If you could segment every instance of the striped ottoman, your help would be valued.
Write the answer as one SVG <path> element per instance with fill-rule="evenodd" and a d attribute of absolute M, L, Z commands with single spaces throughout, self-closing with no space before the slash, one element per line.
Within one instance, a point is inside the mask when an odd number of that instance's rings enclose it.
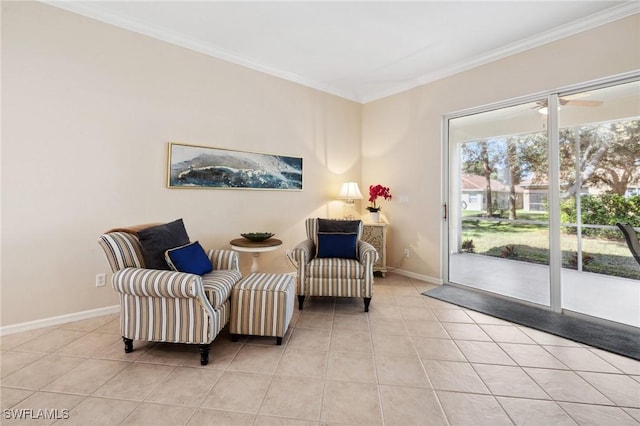
<path fill-rule="evenodd" d="M 277 338 L 277 344 L 282 345 L 282 338 L 286 332 L 293 313 L 294 299 L 294 278 L 289 275 L 262 273 L 252 273 L 234 285 L 231 296 L 231 309 L 230 330 L 232 341 L 237 341 L 239 335 L 273 336 Z"/>

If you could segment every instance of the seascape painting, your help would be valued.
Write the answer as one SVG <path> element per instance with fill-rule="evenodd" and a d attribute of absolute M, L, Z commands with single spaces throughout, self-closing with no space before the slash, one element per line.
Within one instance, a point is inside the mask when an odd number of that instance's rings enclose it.
<path fill-rule="evenodd" d="M 297 157 L 222 149 L 174 143 L 169 143 L 168 180 L 168 188 L 246 189 L 285 190 L 302 190 L 303 178 L 303 162 L 301 157 Z"/>

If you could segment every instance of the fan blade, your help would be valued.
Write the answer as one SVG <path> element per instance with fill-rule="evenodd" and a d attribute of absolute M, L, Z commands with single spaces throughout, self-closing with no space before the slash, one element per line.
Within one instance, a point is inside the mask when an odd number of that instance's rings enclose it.
<path fill-rule="evenodd" d="M 577 106 L 591 107 L 595 107 L 599 106 L 603 103 L 602 101 L 592 100 L 566 100 L 565 104 Z"/>

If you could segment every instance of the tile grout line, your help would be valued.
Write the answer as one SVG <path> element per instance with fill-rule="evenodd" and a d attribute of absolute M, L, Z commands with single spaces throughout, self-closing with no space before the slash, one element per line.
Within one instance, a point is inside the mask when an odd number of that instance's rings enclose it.
<path fill-rule="evenodd" d="M 568 409 L 569 405 L 560 405 L 563 404 L 573 404 L 594 407 L 599 407 L 616 410 L 619 416 L 624 416 L 625 419 L 632 419 L 637 422 L 636 418 L 629 414 L 628 410 L 638 410 L 638 408 L 630 405 L 623 402 L 619 403 L 611 399 L 602 391 L 603 387 L 601 383 L 608 376 L 618 376 L 622 377 L 627 376 L 627 380 L 633 384 L 631 389 L 637 389 L 639 384 L 640 370 L 637 375 L 632 374 L 633 369 L 632 364 L 628 367 L 622 362 L 614 364 L 614 359 L 611 361 L 603 356 L 605 354 L 598 352 L 594 352 L 591 347 L 583 345 L 573 346 L 553 343 L 547 344 L 539 342 L 533 337 L 524 332 L 516 324 L 510 323 L 503 325 L 506 327 L 514 327 L 519 330 L 534 342 L 532 343 L 526 343 L 512 342 L 515 344 L 521 345 L 526 352 L 525 346 L 542 348 L 551 358 L 559 362 L 564 368 L 557 367 L 553 368 L 539 367 L 524 367 L 514 360 L 513 357 L 502 348 L 501 343 L 511 343 L 509 342 L 501 342 L 502 337 L 495 337 L 488 333 L 483 325 L 487 325 L 472 317 L 473 323 L 489 336 L 490 342 L 497 345 L 506 354 L 508 358 L 514 361 L 516 367 L 525 373 L 526 377 L 541 388 L 544 394 L 549 396 L 549 399 L 535 398 L 530 397 L 494 394 L 487 385 L 487 383 L 478 372 L 476 364 L 494 365 L 499 366 L 503 364 L 492 362 L 483 362 L 475 363 L 471 362 L 468 356 L 460 349 L 460 342 L 465 341 L 478 341 L 480 340 L 455 339 L 451 337 L 448 331 L 443 328 L 445 335 L 449 336 L 448 338 L 440 337 L 434 337 L 433 339 L 449 341 L 453 342 L 457 350 L 461 352 L 464 359 L 464 363 L 470 365 L 483 384 L 488 390 L 493 399 L 497 401 L 502 410 L 506 413 L 507 417 L 511 420 L 511 415 L 506 411 L 505 407 L 498 397 L 503 398 L 516 399 L 524 401 L 530 400 L 541 401 L 549 401 L 560 407 L 561 411 L 574 421 L 578 421 L 572 417 Z M 570 371 L 592 388 L 609 403 L 587 403 L 579 401 L 552 398 L 545 389 L 541 387 L 537 382 L 528 372 L 533 371 L 537 369 L 563 371 Z M 598 359 L 604 362 L 603 366 L 608 366 L 616 372 L 606 371 L 599 371 L 597 367 L 599 364 L 594 360 L 594 364 L 589 364 L 588 361 L 584 361 L 586 370 L 576 370 L 572 368 L 573 363 L 567 364 L 559 358 L 554 355 L 549 346 L 554 347 L 564 347 L 579 348 L 587 351 Z M 437 402 L 438 408 L 446 421 L 450 423 L 446 412 L 438 395 L 438 391 L 433 388 L 433 383 L 426 370 L 425 360 L 420 355 L 416 342 L 416 338 L 419 334 L 414 335 L 410 334 L 409 327 L 406 320 L 401 316 L 399 319 L 403 328 L 404 335 L 407 336 L 412 346 L 414 354 L 417 354 L 420 365 L 427 381 L 428 390 L 433 393 Z M 320 409 L 319 422 L 322 423 L 322 417 L 324 410 L 329 370 L 329 365 L 331 350 L 331 344 L 334 336 L 334 332 L 340 328 L 336 326 L 336 321 L 340 314 L 337 310 L 336 301 L 334 297 L 333 304 L 331 329 L 330 329 L 327 355 L 324 361 L 324 367 L 321 379 L 323 381 L 322 394 L 322 398 L 320 402 Z M 385 417 L 385 412 L 380 380 L 376 357 L 381 355 L 375 352 L 373 348 L 373 335 L 372 320 L 377 317 L 371 315 L 367 315 L 367 320 L 369 343 L 372 355 L 378 402 L 383 425 L 388 424 L 390 420 Z M 90 398 L 101 398 L 110 400 L 125 401 L 133 402 L 133 400 L 122 399 L 110 397 L 97 397 L 93 395 L 84 395 L 62 392 L 42 390 L 43 388 L 56 381 L 71 374 L 76 367 L 55 378 L 47 384 L 42 386 L 36 391 L 30 389 L 14 388 L 28 392 L 27 396 L 11 403 L 13 407 L 18 405 L 38 392 L 52 394 L 80 396 L 81 398 L 76 406 L 81 405 Z M 43 354 L 35 362 L 49 356 L 60 356 L 66 358 L 76 358 L 82 361 L 80 365 L 90 360 L 100 360 L 123 361 L 106 358 L 100 358 L 100 355 L 82 356 L 56 353 L 60 348 L 53 352 L 40 353 L 13 349 L 34 339 L 39 339 L 42 333 L 32 337 L 26 341 L 14 346 L 10 349 L 3 349 L 2 352 L 29 353 Z M 240 351 L 237 351 L 227 365 L 221 370 L 222 372 L 209 386 L 207 391 L 200 402 L 197 407 L 192 407 L 193 411 L 190 417 L 185 420 L 186 423 L 192 420 L 199 410 L 206 399 L 206 395 L 209 394 L 219 381 L 223 374 L 230 372 L 229 368 L 238 355 Z M 253 416 L 253 424 L 257 423 L 260 411 L 264 405 L 265 399 L 276 380 L 278 366 L 282 361 L 287 348 L 285 348 L 279 356 L 277 364 L 269 382 L 269 385 L 258 408 L 258 410 Z M 182 367 L 199 369 L 201 367 L 193 367 L 189 365 L 185 365 L 183 359 L 182 364 L 176 365 L 168 364 L 174 367 L 169 374 L 156 385 L 155 389 L 162 385 L 169 376 Z M 151 390 L 142 401 L 137 401 L 137 405 L 132 409 L 122 421 L 126 421 L 144 402 L 151 403 L 148 399 L 155 390 Z M 124 369 L 133 364 L 168 365 L 166 364 L 146 361 L 138 358 L 132 361 L 126 361 L 128 364 Z M 102 325 L 90 331 L 82 330 L 64 330 L 67 331 L 85 331 L 84 335 L 77 338 L 79 339 L 98 332 L 97 330 L 103 327 L 111 321 L 107 321 Z M 385 286 L 387 289 L 384 294 L 392 298 L 394 289 L 393 284 Z M 474 395 L 487 395 L 482 393 L 459 391 L 445 391 L 463 395 L 467 394 Z M 592 381 L 586 379 L 581 373 L 590 374 L 594 374 L 593 377 L 598 379 L 596 384 L 592 384 Z M 7 377 L 30 366 L 34 362 L 30 362 L 20 366 L 19 368 L 8 375 Z M 399 299 L 392 301 L 392 306 L 402 307 L 396 303 L 409 303 L 410 300 Z M 406 297 L 404 286 L 396 293 L 401 297 Z M 437 310 L 431 305 L 425 304 L 422 308 L 432 311 Z M 286 342 L 287 347 L 295 331 L 295 327 L 292 327 L 292 334 Z M 121 370 L 98 388 L 99 389 L 119 374 Z M 415 386 L 405 385 L 396 385 L 403 388 L 415 388 Z M 442 322 L 438 319 L 435 323 L 442 327 Z M 384 316 L 379 318 L 383 321 L 388 318 Z M 243 348 L 247 342 L 242 342 Z M 294 419 L 288 416 L 282 418 Z M 601 374 L 604 379 L 599 379 Z M 163 405 L 173 405 L 171 404 L 160 404 Z M 582 363 L 577 365 L 582 367 Z M 456 307 L 451 309 L 460 309 Z M 152 348 L 146 348 L 147 351 Z"/>

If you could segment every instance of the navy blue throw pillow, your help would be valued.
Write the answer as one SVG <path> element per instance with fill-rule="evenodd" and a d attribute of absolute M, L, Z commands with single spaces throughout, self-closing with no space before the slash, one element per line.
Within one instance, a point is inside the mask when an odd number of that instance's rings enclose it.
<path fill-rule="evenodd" d="M 210 260 L 201 245 L 197 241 L 186 245 L 167 250 L 165 254 L 166 261 L 172 270 L 200 275 L 213 271 L 213 266 Z"/>
<path fill-rule="evenodd" d="M 190 243 L 182 218 L 169 223 L 148 228 L 142 230 L 137 233 L 139 239 L 146 268 L 168 270 L 170 269 L 165 259 L 165 251 L 169 249 L 185 245 Z"/>
<path fill-rule="evenodd" d="M 357 235 L 353 234 L 341 234 L 337 233 L 327 234 L 322 234 L 318 233 L 318 243 L 317 258 L 338 258 L 357 259 L 356 253 Z"/>

